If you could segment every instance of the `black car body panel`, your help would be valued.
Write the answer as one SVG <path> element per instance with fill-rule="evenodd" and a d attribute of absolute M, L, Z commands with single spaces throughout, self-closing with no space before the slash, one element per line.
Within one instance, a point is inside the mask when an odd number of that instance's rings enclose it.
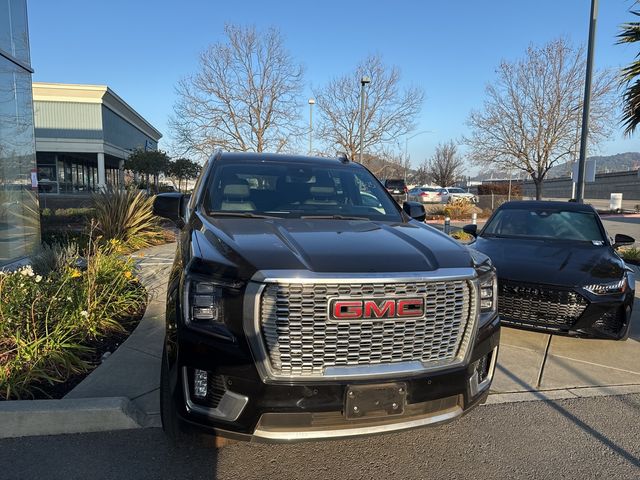
<path fill-rule="evenodd" d="M 624 339 L 628 333 L 634 297 L 635 275 L 618 255 L 612 245 L 597 214 L 592 207 L 569 202 L 517 201 L 503 204 L 487 222 L 471 247 L 490 257 L 498 272 L 498 306 L 503 324 L 507 326 L 557 334 L 591 338 Z M 499 210 L 508 208 L 581 211 L 594 214 L 602 234 L 602 241 L 590 242 L 533 238 L 506 238 L 486 235 L 486 227 Z M 584 286 L 614 283 L 625 278 L 627 287 L 621 293 L 598 295 L 586 290 Z"/>
<path fill-rule="evenodd" d="M 256 270 L 285 269 L 304 269 L 316 272 L 382 272 L 431 271 L 441 268 L 472 267 L 469 255 L 462 255 L 460 244 L 427 225 L 415 222 L 394 224 L 370 221 L 283 219 L 257 219 L 250 221 L 232 218 L 218 219 L 201 215 L 196 222 L 203 229 L 202 254 L 205 258 L 210 253 L 217 259 L 221 254 L 230 262 L 252 267 Z M 199 231 L 196 238 L 202 238 Z"/>
<path fill-rule="evenodd" d="M 298 162 L 342 165 L 343 160 L 258 155 L 218 154 L 204 170 L 185 214 L 167 293 L 165 357 L 167 376 L 162 382 L 171 404 L 162 406 L 163 425 L 174 410 L 182 425 L 240 439 L 268 441 L 291 441 L 341 437 L 411 428 L 453 419 L 486 398 L 495 366 L 499 342 L 500 323 L 495 311 L 480 313 L 476 289 L 480 278 L 495 278 L 494 270 L 486 256 L 471 251 L 435 229 L 411 219 L 396 205 L 398 221 L 286 218 L 241 218 L 211 214 L 201 207 L 204 186 L 215 167 L 226 162 Z M 251 292 L 264 287 L 261 278 L 265 271 L 288 276 L 287 283 L 320 279 L 321 285 L 350 278 L 379 281 L 392 290 L 405 277 L 419 274 L 416 278 L 462 271 L 473 274 L 467 281 L 470 295 L 463 308 L 468 309 L 468 331 L 462 331 L 468 340 L 463 360 L 444 366 L 393 372 L 389 373 L 348 376 L 271 378 L 265 375 L 264 352 L 254 346 L 264 340 L 265 332 L 253 328 L 251 310 L 264 294 Z M 345 402 L 351 388 L 377 385 L 387 389 L 396 384 L 402 385 L 407 410 L 397 416 L 357 420 L 345 420 Z M 202 325 L 192 320 L 187 304 L 191 294 L 190 283 L 201 281 L 226 284 L 222 293 L 223 319 L 214 325 Z M 195 398 L 196 372 L 206 372 L 206 397 Z M 284 328 L 292 312 L 284 305 L 279 306 L 279 328 Z M 398 322 L 396 331 L 399 335 L 404 329 L 400 319 L 390 318 L 386 322 Z M 323 306 L 318 314 L 318 323 L 327 321 Z M 377 293 L 375 298 L 382 300 L 394 295 Z M 313 323 L 303 323 L 303 330 L 314 329 Z M 313 426 L 317 421 L 330 427 L 319 429 Z M 312 298 L 301 302 L 314 308 Z M 311 345 L 302 343 L 299 347 L 310 351 Z M 365 169 L 361 166 L 347 165 L 343 168 Z M 360 367 L 378 367 L 375 362 Z"/>

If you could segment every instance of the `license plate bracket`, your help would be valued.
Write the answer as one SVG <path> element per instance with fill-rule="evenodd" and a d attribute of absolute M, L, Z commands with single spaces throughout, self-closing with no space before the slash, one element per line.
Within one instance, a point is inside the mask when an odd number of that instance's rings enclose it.
<path fill-rule="evenodd" d="M 406 402 L 406 383 L 400 382 L 388 384 L 364 385 L 351 385 L 346 388 L 345 409 L 345 417 L 349 420 L 385 417 L 399 415 L 403 415 Z"/>

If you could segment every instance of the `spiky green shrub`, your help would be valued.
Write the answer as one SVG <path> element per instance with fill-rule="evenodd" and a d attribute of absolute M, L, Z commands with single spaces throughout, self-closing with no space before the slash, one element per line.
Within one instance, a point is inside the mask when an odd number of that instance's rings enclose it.
<path fill-rule="evenodd" d="M 142 192 L 127 190 L 110 190 L 103 192 L 94 195 L 96 228 L 103 241 L 115 240 L 121 243 L 125 250 L 136 250 L 162 242 L 163 238 L 162 231 L 158 218 L 153 213 L 153 197 L 148 197 Z"/>
<path fill-rule="evenodd" d="M 626 248 L 620 249 L 619 253 L 625 261 L 635 264 L 640 264 L 640 248 L 632 247 L 628 247 Z"/>

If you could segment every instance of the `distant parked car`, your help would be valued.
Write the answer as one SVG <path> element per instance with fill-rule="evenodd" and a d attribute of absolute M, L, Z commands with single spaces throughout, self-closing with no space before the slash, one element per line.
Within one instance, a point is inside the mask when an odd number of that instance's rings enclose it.
<path fill-rule="evenodd" d="M 495 212 L 478 234 L 476 225 L 467 225 L 462 229 L 478 238 L 471 246 L 491 258 L 498 271 L 498 308 L 502 323 L 507 326 L 564 335 L 622 340 L 628 337 L 633 304 L 635 283 L 634 274 L 616 252 L 616 248 L 634 243 L 634 239 L 626 235 L 618 234 L 613 242 L 607 235 L 597 212 L 589 205 L 566 202 L 516 201 L 503 204 Z"/>
<path fill-rule="evenodd" d="M 386 179 L 383 184 L 386 189 L 392 196 L 396 202 L 401 203 L 407 200 L 408 189 L 404 180 L 402 179 Z"/>
<path fill-rule="evenodd" d="M 441 195 L 441 203 L 451 203 L 458 200 L 465 200 L 474 203 L 478 203 L 478 197 L 475 195 L 464 190 L 464 189 L 457 187 L 447 187 L 440 189 Z"/>
<path fill-rule="evenodd" d="M 414 201 L 424 203 L 440 203 L 442 195 L 440 188 L 436 187 L 416 187 L 408 191 L 408 201 Z"/>

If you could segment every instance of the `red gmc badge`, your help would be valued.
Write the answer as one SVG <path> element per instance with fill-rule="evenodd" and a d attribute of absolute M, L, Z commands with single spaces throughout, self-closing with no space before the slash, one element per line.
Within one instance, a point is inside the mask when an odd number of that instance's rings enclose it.
<path fill-rule="evenodd" d="M 420 318 L 424 316 L 425 312 L 425 298 L 418 297 L 414 298 L 386 299 L 361 299 L 357 300 L 337 298 L 329 300 L 329 318 L 335 320 L 369 320 L 393 318 Z"/>

